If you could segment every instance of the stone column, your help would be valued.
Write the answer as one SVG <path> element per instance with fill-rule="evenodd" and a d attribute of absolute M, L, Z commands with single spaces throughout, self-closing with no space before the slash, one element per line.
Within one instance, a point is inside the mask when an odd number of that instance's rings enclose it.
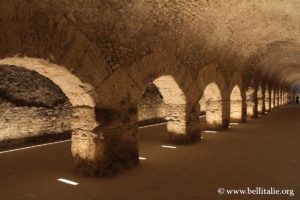
<path fill-rule="evenodd" d="M 229 110 L 228 108 L 224 109 L 223 106 L 224 102 L 229 108 L 229 101 L 216 100 L 206 101 L 206 129 L 209 130 L 222 130 L 227 127 L 228 127 L 229 121 Z M 224 119 L 225 115 L 227 117 Z M 223 113 L 226 112 L 226 114 Z"/>
<path fill-rule="evenodd" d="M 265 113 L 264 100 L 263 96 L 257 96 L 257 117 L 258 115 L 259 114 L 264 115 Z"/>
<path fill-rule="evenodd" d="M 199 104 L 166 104 L 166 109 L 167 115 L 166 120 L 168 121 L 167 126 L 167 127 L 169 134 L 170 142 L 173 143 L 178 144 L 191 143 L 199 140 L 201 136 L 201 133 L 199 117 Z"/>
<path fill-rule="evenodd" d="M 132 167 L 138 164 L 139 160 L 139 155 L 136 136 L 138 129 L 137 122 L 131 123 L 130 116 L 124 117 L 124 115 L 115 111 L 109 110 L 98 110 L 96 113 L 96 118 L 100 125 L 92 130 L 75 129 L 72 138 L 72 152 L 74 159 L 76 170 L 87 175 L 96 176 L 111 175 L 123 169 Z"/>
<path fill-rule="evenodd" d="M 271 108 L 270 99 L 269 94 L 265 99 L 265 111 L 270 112 Z"/>
<path fill-rule="evenodd" d="M 243 107 L 242 103 L 244 103 L 240 100 L 231 100 L 230 103 L 230 122 L 237 123 L 243 122 L 244 118 L 243 117 L 243 110 L 242 106 Z"/>

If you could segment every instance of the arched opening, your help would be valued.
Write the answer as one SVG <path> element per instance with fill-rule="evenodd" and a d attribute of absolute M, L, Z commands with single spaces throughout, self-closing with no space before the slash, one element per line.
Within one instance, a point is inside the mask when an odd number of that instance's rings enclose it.
<path fill-rule="evenodd" d="M 189 142 L 195 140 L 200 136 L 199 133 L 191 132 L 187 124 L 187 119 L 186 115 L 187 111 L 186 99 L 185 95 L 175 80 L 171 75 L 164 75 L 166 76 L 161 76 L 153 81 L 144 91 L 139 103 L 138 109 L 139 109 L 138 113 L 139 123 L 143 125 L 143 121 L 148 121 L 148 124 L 151 124 L 159 122 L 168 122 L 166 127 L 170 142 L 174 143 L 178 143 Z"/>
<path fill-rule="evenodd" d="M 271 106 L 270 91 L 268 85 L 266 85 L 265 96 L 265 110 L 268 112 L 270 112 Z"/>
<path fill-rule="evenodd" d="M 56 113 L 56 115 L 52 115 L 52 118 L 46 117 L 48 119 L 48 127 L 57 128 L 53 133 L 55 133 L 63 127 L 70 127 L 68 128 L 72 133 L 72 145 L 71 149 L 77 169 L 83 166 L 84 170 L 86 169 L 84 162 L 90 163 L 88 165 L 95 161 L 95 154 L 97 154 L 99 150 L 97 147 L 97 138 L 94 133 L 94 129 L 98 126 L 98 124 L 95 118 L 95 103 L 88 91 L 94 89 L 91 85 L 81 82 L 81 80 L 62 66 L 57 65 L 41 59 L 14 57 L 0 60 L 0 65 L 12 67 L 12 66 L 17 67 L 30 72 L 25 75 L 19 76 L 30 78 L 29 82 L 33 81 L 44 80 L 48 84 L 38 83 L 31 86 L 35 91 L 30 99 L 41 103 L 41 99 L 46 98 L 45 103 L 38 105 L 47 105 L 43 108 L 26 108 L 28 110 L 33 113 L 32 109 L 34 109 L 34 115 L 28 117 L 39 116 L 43 113 Z M 57 92 L 50 92 L 49 88 L 60 88 L 53 91 L 60 91 L 60 96 L 65 96 L 71 110 L 71 114 L 67 115 L 66 112 L 68 111 L 66 107 L 62 107 L 58 108 L 47 104 L 51 99 L 56 99 Z M 38 120 L 34 127 L 27 127 L 35 130 L 44 128 Z M 26 86 L 25 82 L 17 86 Z M 39 78 L 33 78 L 30 76 L 41 77 Z M 45 85 L 46 86 L 40 89 L 41 85 Z M 36 113 L 42 109 L 43 109 L 43 112 Z M 24 96 L 30 96 L 27 92 Z M 56 119 L 55 124 L 52 122 Z M 71 121 L 64 122 L 68 119 Z M 24 111 L 25 107 L 22 108 Z"/>
<path fill-rule="evenodd" d="M 255 90 L 252 87 L 248 87 L 246 92 L 246 96 L 247 112 L 247 116 L 251 118 L 255 117 L 255 109 L 254 94 Z"/>
<path fill-rule="evenodd" d="M 264 102 L 263 95 L 264 97 L 263 92 L 263 91 L 261 86 L 259 86 L 257 92 L 257 108 L 258 114 L 264 114 Z"/>
<path fill-rule="evenodd" d="M 223 106 L 221 93 L 219 88 L 216 83 L 213 82 L 208 84 L 205 89 L 199 103 L 200 105 L 200 113 L 203 115 L 199 118 L 204 117 L 201 119 L 202 123 L 200 124 L 204 124 L 203 122 L 204 120 L 205 122 L 204 128 L 208 130 L 219 130 L 223 129 L 223 125 L 222 106 Z"/>
<path fill-rule="evenodd" d="M 242 120 L 242 98 L 240 89 L 238 85 L 236 85 L 232 90 L 230 96 L 230 121 L 233 122 L 241 122 Z"/>
<path fill-rule="evenodd" d="M 151 83 L 145 90 L 138 105 L 138 122 L 139 126 L 144 126 L 162 123 L 166 122 L 166 107 L 163 96 L 162 95 L 159 90 L 159 89 L 155 84 Z"/>
<path fill-rule="evenodd" d="M 184 94 L 172 76 L 166 75 L 168 76 L 162 76 L 154 80 L 153 82 L 159 89 L 159 90 L 163 97 L 166 107 L 166 112 L 167 128 L 170 135 L 170 137 L 179 137 L 186 134 L 186 125 L 185 121 L 186 113 L 186 98 Z"/>
<path fill-rule="evenodd" d="M 53 141 L 57 141 L 71 138 L 72 126 L 72 105 L 61 89 L 49 79 L 32 70 L 29 70 L 21 67 L 10 65 L 0 65 L 0 77 L 1 81 L 0 86 L 0 149 L 10 149 L 18 147 L 33 145 Z"/>

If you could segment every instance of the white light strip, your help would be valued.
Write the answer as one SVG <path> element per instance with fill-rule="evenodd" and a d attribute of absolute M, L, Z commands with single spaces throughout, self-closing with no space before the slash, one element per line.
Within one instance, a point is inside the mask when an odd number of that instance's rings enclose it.
<path fill-rule="evenodd" d="M 161 125 L 167 124 L 167 122 L 162 122 L 164 123 L 160 123 L 151 125 L 143 126 L 139 127 L 139 129 L 151 127 Z"/>
<path fill-rule="evenodd" d="M 199 116 L 199 118 L 203 118 L 207 116 L 205 115 L 201 115 L 203 116 Z"/>
<path fill-rule="evenodd" d="M 61 178 L 57 179 L 58 181 L 72 185 L 76 185 L 75 186 L 79 184 L 79 183 L 65 179 Z"/>
<path fill-rule="evenodd" d="M 63 140 L 65 141 L 61 141 L 50 143 L 49 143 L 38 145 L 31 146 L 22 148 L 14 149 L 5 151 L 1 151 L 0 154 L 8 153 L 18 151 L 29 149 L 40 147 L 47 146 L 55 144 L 67 142 L 72 141 L 70 140 Z"/>
<path fill-rule="evenodd" d="M 139 160 L 146 160 L 146 158 L 144 157 L 139 157 Z"/>
<path fill-rule="evenodd" d="M 217 131 L 203 131 L 206 133 L 217 133 Z"/>
<path fill-rule="evenodd" d="M 161 147 L 166 148 L 176 149 L 178 147 L 166 145 L 162 145 Z"/>
<path fill-rule="evenodd" d="M 239 125 L 239 123 L 228 123 L 231 125 Z"/>

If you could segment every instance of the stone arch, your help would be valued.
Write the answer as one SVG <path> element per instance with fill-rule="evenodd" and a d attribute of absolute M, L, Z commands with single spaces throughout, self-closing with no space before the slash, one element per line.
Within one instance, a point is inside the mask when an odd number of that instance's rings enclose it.
<path fill-rule="evenodd" d="M 96 147 L 94 144 L 94 139 L 98 137 L 95 135 L 94 130 L 98 125 L 98 123 L 95 118 L 95 101 L 93 96 L 88 92 L 93 89 L 93 86 L 82 82 L 80 79 L 66 69 L 65 67 L 57 65 L 41 59 L 25 57 L 14 57 L 10 58 L 0 59 L 0 64 L 5 65 L 11 65 L 26 68 L 24 69 L 32 70 L 49 79 L 55 84 L 59 87 L 69 100 L 72 106 L 72 111 L 73 111 L 71 123 L 72 133 L 72 146 L 71 148 L 73 157 L 74 157 L 76 166 L 82 159 L 87 160 L 93 160 L 93 159 L 97 153 Z"/>
<path fill-rule="evenodd" d="M 234 87 L 236 92 L 237 92 L 237 88 L 239 89 L 240 93 L 240 98 L 241 112 L 241 116 L 240 120 L 232 120 L 234 121 L 241 122 L 245 122 L 246 120 L 247 115 L 246 112 L 247 107 L 246 106 L 246 95 L 244 89 L 243 81 L 241 76 L 239 73 L 235 73 L 230 76 L 230 82 L 229 87 L 230 95 L 232 94 Z M 230 103 L 231 105 L 232 103 L 232 98 L 229 99 Z M 239 104 L 238 101 L 235 103 Z"/>
<path fill-rule="evenodd" d="M 43 76 L 48 78 L 61 88 L 62 90 L 69 99 L 73 107 L 74 106 L 86 106 L 93 107 L 95 106 L 95 102 L 93 98 L 88 92 L 93 89 L 93 86 L 82 82 L 80 79 L 70 72 L 64 67 L 54 64 L 42 59 L 33 58 L 25 57 L 9 57 L 11 58 L 0 59 L 0 64 L 5 65 L 12 65 L 22 67 L 26 69 L 32 70 L 37 72 Z"/>
<path fill-rule="evenodd" d="M 95 158 L 95 162 L 91 164 L 86 163 L 81 167 L 89 169 L 96 174 L 110 174 L 124 168 L 132 167 L 138 164 L 139 151 L 137 138 L 138 128 L 138 105 L 143 93 L 150 83 L 154 83 L 159 89 L 162 96 L 168 96 L 166 105 L 170 142 L 180 144 L 195 142 L 200 139 L 199 106 L 197 101 L 200 96 L 190 73 L 186 68 L 180 67 L 176 56 L 168 51 L 159 50 L 121 68 L 117 68 L 102 84 L 95 88 L 95 94 L 103 94 L 97 97 L 96 108 L 96 115 L 97 121 L 101 123 L 95 131 L 100 134 L 102 138 L 97 145 L 99 150 L 99 155 Z M 171 94 L 175 94 L 179 97 L 185 97 L 174 99 L 170 98 Z M 171 82 L 172 87 L 165 85 Z"/>
<path fill-rule="evenodd" d="M 157 87 L 163 98 L 165 105 L 166 114 L 167 128 L 170 138 L 170 142 L 174 142 L 185 136 L 186 132 L 186 99 L 185 95 L 174 78 L 170 75 L 162 75 L 154 80 L 152 83 L 157 86 Z"/>
<path fill-rule="evenodd" d="M 128 75 L 132 80 L 136 80 L 135 84 L 139 90 L 136 97 L 133 97 L 133 100 L 137 105 L 145 89 L 150 84 L 155 84 L 163 97 L 165 104 L 167 127 L 169 134 L 170 142 L 175 143 L 187 143 L 197 141 L 200 137 L 199 111 L 196 107 L 200 106 L 196 103 L 199 95 L 189 71 L 184 68 L 180 68 L 176 57 L 168 52 L 159 52 L 151 55 L 132 65 L 128 70 Z M 146 66 L 153 66 L 151 68 Z"/>
<path fill-rule="evenodd" d="M 230 98 L 230 94 L 226 86 L 222 71 L 215 65 L 208 65 L 201 70 L 198 75 L 197 81 L 197 85 L 198 89 L 202 95 L 199 101 L 200 109 L 203 114 L 205 110 L 206 114 L 205 118 L 201 118 L 202 124 L 208 129 L 220 130 L 228 128 L 230 116 L 230 106 L 229 102 Z M 208 91 L 216 91 L 216 94 L 211 94 L 213 93 Z M 208 102 L 207 104 L 208 99 L 210 102 L 208 106 Z M 210 113 L 206 113 L 210 110 Z M 213 97 L 208 97 L 211 95 Z"/>
<path fill-rule="evenodd" d="M 234 86 L 231 92 L 230 97 L 230 121 L 233 122 L 242 122 L 243 120 L 242 97 L 240 88 L 237 84 L 236 86 Z"/>
<path fill-rule="evenodd" d="M 255 94 L 255 89 L 252 87 L 248 87 L 246 91 L 246 96 L 247 112 L 247 116 L 251 118 L 252 118 L 256 117 L 255 108 L 255 100 L 254 102 Z"/>

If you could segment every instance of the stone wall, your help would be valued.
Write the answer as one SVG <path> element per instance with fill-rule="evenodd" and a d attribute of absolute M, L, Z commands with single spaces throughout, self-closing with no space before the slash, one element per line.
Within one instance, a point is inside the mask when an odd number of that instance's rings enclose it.
<path fill-rule="evenodd" d="M 62 139 L 66 138 L 70 138 L 72 130 L 71 124 L 72 114 L 72 107 L 69 100 L 61 90 L 60 88 L 47 78 L 42 76 L 37 72 L 10 65 L 0 65 L 0 140 L 0 149 L 6 149 L 14 147 L 24 146 L 30 144 Z"/>
<path fill-rule="evenodd" d="M 71 134 L 71 121 L 72 111 L 69 103 L 67 103 L 50 108 L 41 107 L 19 106 L 0 98 L 0 149 L 4 149 L 12 147 L 21 146 L 29 143 L 42 142 L 67 138 L 70 138 Z"/>
<path fill-rule="evenodd" d="M 142 97 L 138 106 L 138 122 L 140 126 L 158 123 L 165 122 L 166 113 L 165 104 L 162 96 L 159 91 L 159 90 L 154 84 L 150 84 L 146 89 Z"/>

